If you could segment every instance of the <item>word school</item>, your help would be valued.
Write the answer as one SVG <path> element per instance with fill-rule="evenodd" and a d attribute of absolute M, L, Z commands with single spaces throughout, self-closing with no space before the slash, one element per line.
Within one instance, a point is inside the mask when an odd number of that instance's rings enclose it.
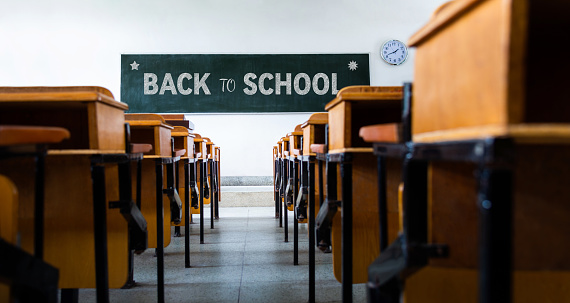
<path fill-rule="evenodd" d="M 328 93 L 335 95 L 338 93 L 337 82 L 337 73 L 331 73 L 330 77 L 324 73 L 317 73 L 311 78 L 307 73 L 298 73 L 293 77 L 291 73 L 286 73 L 283 75 L 280 73 L 262 73 L 259 77 L 254 73 L 246 73 L 243 78 L 243 93 L 247 95 L 256 95 L 258 92 L 264 95 L 292 95 L 293 92 L 298 95 L 307 95 L 311 90 L 318 95 L 324 95 Z M 175 81 L 171 73 L 165 73 L 161 80 L 155 73 L 144 73 L 144 95 L 163 95 L 168 92 L 173 95 L 181 94 L 182 95 L 200 95 L 201 92 L 206 95 L 212 95 L 207 83 L 210 73 L 205 73 L 201 75 L 198 73 L 182 73 L 177 76 Z M 219 78 L 219 83 L 222 93 L 233 93 L 238 87 L 235 80 L 230 78 Z M 159 88 L 158 83 L 162 83 Z M 193 85 L 190 83 L 193 79 Z"/>

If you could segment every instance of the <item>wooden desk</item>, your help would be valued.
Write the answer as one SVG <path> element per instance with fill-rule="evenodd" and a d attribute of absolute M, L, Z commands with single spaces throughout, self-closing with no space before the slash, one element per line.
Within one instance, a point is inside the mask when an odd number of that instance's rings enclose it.
<path fill-rule="evenodd" d="M 433 135 L 443 141 L 410 144 L 404 170 L 409 177 L 404 179 L 404 234 L 407 241 L 427 246 L 446 245 L 450 254 L 442 259 L 417 254 L 410 263 L 415 268 L 401 270 L 414 274 L 406 278 L 405 296 L 408 302 L 476 302 L 478 296 L 486 301 L 513 302 L 539 301 L 556 302 L 568 297 L 568 284 L 570 280 L 570 267 L 563 252 L 568 250 L 569 231 L 564 219 L 570 212 L 567 201 L 570 191 L 561 181 L 570 178 L 569 173 L 559 165 L 568 161 L 570 126 L 552 125 L 549 132 L 546 126 L 507 133 L 502 136 L 471 140 L 446 140 L 440 131 Z M 546 133 L 556 133 L 556 139 L 551 141 Z M 458 134 L 449 131 L 449 138 L 456 138 Z M 538 247 L 552 247 L 547 253 Z M 396 240 L 391 246 L 395 250 L 399 245 Z M 562 132 L 568 136 L 563 140 Z"/>
<path fill-rule="evenodd" d="M 125 144 L 123 112 L 128 108 L 126 104 L 116 101 L 108 90 L 98 87 L 1 87 L 0 92 L 0 119 L 3 123 L 54 126 L 63 127 L 69 130 L 71 139 L 55 145 L 46 158 L 45 185 L 45 239 L 44 260 L 60 269 L 59 288 L 95 288 L 95 262 L 86 261 L 95 259 L 93 197 L 91 172 L 93 156 L 104 154 L 125 154 Z M 107 209 L 105 215 L 107 219 L 107 248 L 114 253 L 108 255 L 109 274 L 108 287 L 117 288 L 123 286 L 126 280 L 128 267 L 128 232 L 127 223 L 117 210 Z M 20 172 L 33 169 L 33 163 L 20 159 L 2 165 L 1 170 L 12 179 L 20 190 L 20 199 L 21 203 L 19 228 L 22 236 L 22 248 L 28 252 L 32 251 L 33 227 L 33 183 Z M 116 164 L 105 164 L 106 201 L 118 201 L 118 177 Z"/>
<path fill-rule="evenodd" d="M 209 138 L 203 137 L 206 142 L 206 149 L 207 157 L 205 171 L 206 180 L 205 185 L 208 185 L 205 187 L 205 191 L 208 191 L 207 198 L 208 196 L 207 202 L 205 199 L 205 204 L 210 204 L 210 226 L 212 230 L 214 228 L 214 224 L 216 203 L 215 182 L 215 172 L 214 168 L 215 164 L 215 146 L 213 142 Z"/>
<path fill-rule="evenodd" d="M 318 210 L 323 202 L 322 167 L 322 161 L 317 161 L 317 157 L 316 153 L 312 152 L 310 146 L 316 143 L 320 143 L 324 144 L 328 135 L 326 131 L 326 126 L 328 122 L 328 113 L 315 113 L 310 116 L 308 120 L 301 125 L 301 129 L 303 133 L 302 148 L 299 152 L 301 160 L 299 164 L 300 194 L 300 198 L 296 204 L 297 212 L 301 213 L 305 212 L 305 218 L 308 222 L 309 246 L 309 282 L 309 302 L 315 302 L 316 293 L 315 292 L 315 243 L 321 239 L 316 239 L 315 230 L 315 221 Z M 318 169 L 315 170 L 314 162 L 318 162 Z M 315 185 L 315 179 L 320 181 Z"/>
<path fill-rule="evenodd" d="M 125 118 L 131 126 L 131 141 L 138 143 L 152 144 L 153 149 L 145 155 L 141 167 L 143 177 L 141 195 L 141 211 L 147 220 L 148 226 L 148 248 L 156 248 L 157 260 L 157 267 L 158 293 L 159 301 L 164 299 L 164 253 L 163 248 L 169 246 L 171 239 L 171 225 L 172 213 L 180 214 L 179 198 L 175 188 L 175 164 L 181 159 L 173 149 L 171 131 L 175 128 L 167 123 L 160 115 L 152 114 L 125 114 Z M 163 203 L 166 197 L 171 203 Z M 166 174 L 166 183 L 163 179 Z"/>
<path fill-rule="evenodd" d="M 144 154 L 144 158 L 142 162 L 142 173 L 141 212 L 147 220 L 148 228 L 148 248 L 157 248 L 157 221 L 156 204 L 157 190 L 156 186 L 158 177 L 155 173 L 156 167 L 156 163 L 162 159 L 172 158 L 171 132 L 175 128 L 165 123 L 164 119 L 160 115 L 152 114 L 125 114 L 125 118 L 131 127 L 131 141 L 137 143 L 151 144 L 153 148 L 150 152 Z M 167 247 L 170 243 L 171 239 L 171 231 L 170 226 L 171 218 L 170 206 L 165 202 L 163 206 L 164 218 L 163 222 L 164 240 L 163 247 Z M 167 198 L 166 194 L 162 194 L 163 200 Z M 163 187 L 166 188 L 166 183 Z"/>
<path fill-rule="evenodd" d="M 184 162 L 183 166 L 177 165 L 176 182 L 180 198 L 184 201 L 186 198 L 186 183 L 191 183 L 190 177 L 185 174 L 185 166 L 194 161 L 194 136 L 189 129 L 182 126 L 174 126 L 171 135 L 174 140 L 174 150 L 184 150 L 183 154 L 179 155 Z M 172 226 L 178 226 L 174 230 L 179 232 L 176 236 L 180 236 L 179 227 L 185 225 L 186 216 L 183 216 L 180 223 L 176 223 L 172 222 Z M 185 206 L 183 206 L 183 212 L 185 212 Z"/>
<path fill-rule="evenodd" d="M 409 39 L 408 44 L 416 48 L 414 73 L 413 132 L 415 142 L 418 134 L 443 130 L 484 126 L 496 126 L 503 127 L 511 124 L 544 123 L 570 123 L 570 108 L 565 91 L 557 84 L 561 78 L 565 78 L 570 64 L 569 56 L 560 56 L 554 64 L 545 64 L 536 58 L 542 56 L 545 47 L 539 41 L 556 41 L 565 34 L 570 22 L 566 15 L 570 7 L 567 1 L 557 0 L 533 1 L 476 1 L 463 0 L 450 2 L 435 13 L 429 22 Z"/>
<path fill-rule="evenodd" d="M 376 188 L 378 180 L 375 166 L 369 163 L 375 163 L 372 146 L 358 136 L 359 129 L 363 126 L 372 124 L 400 122 L 402 114 L 402 87 L 384 87 L 354 86 L 341 89 L 334 100 L 328 103 L 325 107 L 329 114 L 328 118 L 329 122 L 328 163 L 327 172 L 331 174 L 326 180 L 339 179 L 341 186 L 336 188 L 334 183 L 327 183 L 327 200 L 331 200 L 340 195 L 342 216 L 335 216 L 332 223 L 332 240 L 333 268 L 336 279 L 343 283 L 343 301 L 350 302 L 352 295 L 352 283 L 363 283 L 367 281 L 367 269 L 379 254 L 379 235 L 378 198 Z M 387 174 L 398 185 L 400 177 L 397 169 L 393 174 Z M 392 200 L 397 221 L 397 185 L 395 189 L 396 196 Z"/>

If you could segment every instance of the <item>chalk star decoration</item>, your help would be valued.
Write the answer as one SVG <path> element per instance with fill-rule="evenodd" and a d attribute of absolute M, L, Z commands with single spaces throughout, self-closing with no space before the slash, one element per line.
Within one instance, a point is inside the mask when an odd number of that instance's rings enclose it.
<path fill-rule="evenodd" d="M 349 70 L 354 71 L 358 68 L 358 65 L 356 61 L 350 61 L 348 65 Z"/>
<path fill-rule="evenodd" d="M 130 64 L 132 68 L 132 70 L 138 70 L 138 68 L 140 64 L 136 63 L 136 61 L 132 61 L 134 62 L 131 64 Z"/>

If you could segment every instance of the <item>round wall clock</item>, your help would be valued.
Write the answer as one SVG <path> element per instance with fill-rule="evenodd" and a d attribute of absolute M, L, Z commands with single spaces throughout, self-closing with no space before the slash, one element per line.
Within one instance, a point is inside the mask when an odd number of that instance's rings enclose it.
<path fill-rule="evenodd" d="M 390 40 L 385 42 L 382 46 L 381 51 L 381 56 L 383 60 L 389 64 L 394 65 L 399 65 L 403 63 L 407 59 L 408 53 L 407 46 L 402 42 L 398 40 Z"/>

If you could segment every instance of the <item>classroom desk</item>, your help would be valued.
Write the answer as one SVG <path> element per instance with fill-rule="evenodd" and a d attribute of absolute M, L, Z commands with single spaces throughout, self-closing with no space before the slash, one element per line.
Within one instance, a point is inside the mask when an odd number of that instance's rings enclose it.
<path fill-rule="evenodd" d="M 180 200 L 175 189 L 175 164 L 181 159 L 173 149 L 173 143 L 171 139 L 171 131 L 175 128 L 166 123 L 160 115 L 152 114 L 125 114 L 125 120 L 131 125 L 131 142 L 151 144 L 153 149 L 144 155 L 141 170 L 143 176 L 141 194 L 141 210 L 148 223 L 148 248 L 156 248 L 157 262 L 157 283 L 159 301 L 164 301 L 164 248 L 170 244 L 171 238 L 171 224 L 172 214 L 180 214 Z M 163 203 L 165 196 L 170 200 L 169 204 Z M 166 182 L 163 181 L 166 170 Z"/>
<path fill-rule="evenodd" d="M 477 297 L 483 302 L 557 302 L 565 300 L 570 294 L 567 286 L 570 282 L 570 264 L 565 256 L 568 247 L 570 231 L 566 219 L 570 212 L 567 201 L 570 191 L 560 180 L 569 179 L 570 174 L 559 165 L 568 161 L 570 137 L 570 125 L 518 125 L 506 129 L 496 136 L 489 137 L 482 131 L 482 137 L 459 140 L 462 130 L 449 131 L 424 134 L 422 142 L 412 142 L 405 145 L 375 143 L 375 152 L 387 156 L 405 158 L 404 172 L 403 233 L 374 263 L 369 270 L 371 280 L 379 281 L 384 296 L 395 298 L 404 292 L 407 302 L 476 302 Z M 405 288 L 401 289 L 393 282 L 405 280 Z M 551 247 L 546 252 L 542 247 Z"/>
<path fill-rule="evenodd" d="M 298 226 L 299 222 L 297 212 L 296 205 L 297 198 L 299 194 L 299 163 L 302 150 L 302 137 L 303 133 L 300 124 L 295 127 L 295 131 L 287 134 L 289 138 L 289 154 L 287 166 L 288 176 L 289 176 L 286 189 L 286 211 L 289 210 L 294 212 L 294 247 L 293 252 L 294 256 L 293 261 L 293 265 L 298 265 Z M 285 232 L 285 242 L 288 242 L 288 230 L 286 227 Z"/>
<path fill-rule="evenodd" d="M 365 142 L 358 136 L 360 127 L 371 124 L 400 122 L 402 109 L 402 87 L 385 87 L 353 86 L 341 89 L 334 100 L 328 103 L 325 107 L 329 114 L 329 136 L 327 160 L 327 174 L 333 174 L 330 178 L 336 178 L 336 166 L 340 171 L 340 188 L 335 188 L 334 184 L 327 183 L 327 203 L 331 203 L 336 191 L 340 190 L 341 216 L 335 216 L 332 220 L 332 240 L 333 268 L 335 276 L 343 285 L 343 302 L 352 302 L 352 283 L 363 283 L 367 281 L 367 268 L 379 254 L 379 225 L 377 200 L 377 192 L 369 190 L 376 187 L 377 183 L 376 167 L 370 165 L 374 160 L 372 145 Z M 325 212 L 330 209 L 323 207 L 320 212 Z"/>
<path fill-rule="evenodd" d="M 215 176 L 216 176 L 214 168 L 215 160 L 215 146 L 213 142 L 209 138 L 203 137 L 203 139 L 207 141 L 206 146 L 207 159 L 205 171 L 206 171 L 206 177 L 208 181 L 209 179 L 207 190 L 209 190 L 209 195 L 208 193 L 210 204 L 210 225 L 211 229 L 214 229 L 215 209 L 217 207 L 216 202 L 216 196 L 215 187 L 217 186 L 215 183 Z"/>
<path fill-rule="evenodd" d="M 204 165 L 207 160 L 207 147 L 206 149 L 207 142 L 201 135 L 195 134 L 194 142 L 195 152 L 195 156 L 197 160 L 197 170 L 199 173 L 197 177 L 199 189 L 199 202 L 200 226 L 200 244 L 204 244 L 204 211 L 205 196 L 204 198 L 205 188 L 204 190 L 205 184 L 204 180 L 205 173 L 205 169 Z"/>
<path fill-rule="evenodd" d="M 116 101 L 109 91 L 100 87 L 1 87 L 0 92 L 0 119 L 3 123 L 54 126 L 67 128 L 71 135 L 70 139 L 51 146 L 46 159 L 45 210 L 45 260 L 60 269 L 59 287 L 63 289 L 91 288 L 97 287 L 97 295 L 109 297 L 107 287 L 118 288 L 126 282 L 128 263 L 128 232 L 127 223 L 116 210 L 107 209 L 103 213 L 107 220 L 107 226 L 94 219 L 94 209 L 76 201 L 82 201 L 97 206 L 96 200 L 117 201 L 119 192 L 117 163 L 101 163 L 102 159 L 107 160 L 109 155 L 119 162 L 125 160 L 125 138 L 123 112 L 128 108 L 126 104 Z M 22 235 L 22 249 L 32 251 L 33 227 L 31 214 L 33 209 L 32 185 L 26 177 L 17 173 L 31 164 L 22 162 L 1 166 L 4 173 L 14 174 L 13 181 L 22 189 L 19 227 Z M 107 278 L 101 276 L 95 268 L 95 263 L 86 261 L 106 257 L 106 252 L 92 240 L 96 229 L 107 227 L 107 232 L 99 236 L 107 236 L 108 250 L 119 253 L 108 254 L 108 286 L 104 285 Z M 92 181 L 107 190 L 93 190 Z M 103 240 L 96 235 L 96 242 Z M 98 197 L 93 194 L 106 193 Z M 94 174 L 89 173 L 94 168 Z"/>
<path fill-rule="evenodd" d="M 317 199 L 322 202 L 323 197 L 322 192 L 323 187 L 321 182 L 316 189 L 315 182 L 316 178 L 320 179 L 321 170 L 315 171 L 314 164 L 316 160 L 316 154 L 310 148 L 312 144 L 317 144 L 325 143 L 326 139 L 326 133 L 325 129 L 328 122 L 328 113 L 315 113 L 310 116 L 308 120 L 301 125 L 301 129 L 303 133 L 302 142 L 299 152 L 299 196 L 296 202 L 295 210 L 296 212 L 296 218 L 300 215 L 304 213 L 304 219 L 308 221 L 309 245 L 309 303 L 315 302 L 316 295 L 315 290 L 315 242 L 315 223 L 316 205 L 315 200 Z M 296 257 L 294 262 L 299 263 Z M 317 191 L 320 193 L 317 197 Z"/>
<path fill-rule="evenodd" d="M 175 150 L 185 150 L 185 153 L 180 157 L 183 162 L 182 167 L 178 167 L 178 165 L 176 182 L 179 193 L 184 202 L 183 207 L 183 216 L 181 222 L 178 224 L 172 223 L 175 227 L 175 236 L 180 236 L 180 226 L 184 224 L 185 232 L 185 267 L 190 268 L 190 230 L 189 225 L 192 220 L 190 208 L 191 192 L 191 187 L 196 187 L 196 170 L 194 154 L 194 141 L 195 135 L 190 133 L 190 129 L 183 126 L 175 126 L 171 134 L 171 135 L 174 140 L 174 146 Z M 179 186 L 182 182 L 182 187 Z"/>

